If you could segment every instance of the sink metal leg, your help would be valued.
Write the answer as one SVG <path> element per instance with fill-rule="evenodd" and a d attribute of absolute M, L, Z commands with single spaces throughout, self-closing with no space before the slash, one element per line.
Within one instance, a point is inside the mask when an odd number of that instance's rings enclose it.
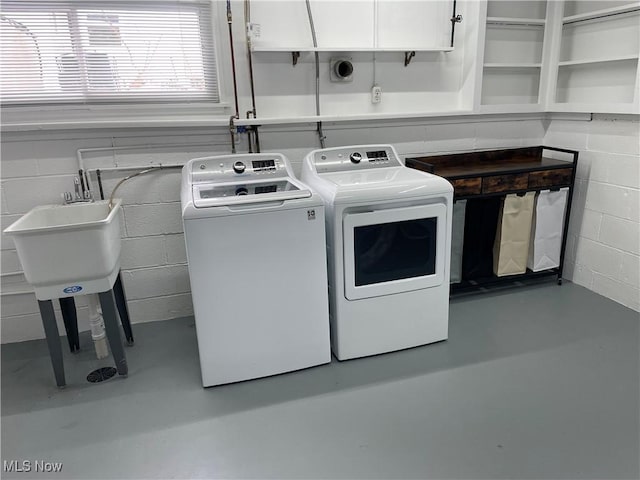
<path fill-rule="evenodd" d="M 59 301 L 63 318 L 68 341 L 71 352 L 76 352 L 80 349 L 78 328 L 76 307 L 75 302 L 73 297 L 68 297 L 64 298 L 60 298 Z"/>
<path fill-rule="evenodd" d="M 118 324 L 113 289 L 108 291 L 99 293 L 99 297 L 107 336 L 112 354 L 114 358 L 116 367 L 120 375 L 128 375 L 128 367 Z"/>
<path fill-rule="evenodd" d="M 51 359 L 57 386 L 62 387 L 66 386 L 63 360 L 62 349 L 52 301 L 48 300 L 43 301 L 38 300 L 39 307 Z"/>
<path fill-rule="evenodd" d="M 126 297 L 121 278 L 121 271 L 117 277 L 113 289 L 118 311 L 127 342 L 128 345 L 133 345 L 134 341 Z"/>

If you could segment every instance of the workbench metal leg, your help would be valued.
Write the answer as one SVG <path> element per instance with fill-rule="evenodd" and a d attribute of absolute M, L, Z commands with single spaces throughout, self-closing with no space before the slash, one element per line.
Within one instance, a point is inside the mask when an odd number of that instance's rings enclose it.
<path fill-rule="evenodd" d="M 117 277 L 113 289 L 118 311 L 127 342 L 128 345 L 133 345 L 134 341 L 126 297 L 121 278 L 121 271 Z"/>
<path fill-rule="evenodd" d="M 52 301 L 48 300 L 42 301 L 38 300 L 39 307 L 44 328 L 49 351 L 57 386 L 62 388 L 66 385 L 63 360 L 62 349 Z"/>
<path fill-rule="evenodd" d="M 68 297 L 64 298 L 60 298 L 59 301 L 63 318 L 68 341 L 71 352 L 76 352 L 80 350 L 78 328 L 76 307 L 75 302 L 73 297 Z"/>
<path fill-rule="evenodd" d="M 129 373 L 125 354 L 118 323 L 113 290 L 107 290 L 109 291 L 98 293 L 101 306 L 106 333 L 118 373 L 125 376 Z"/>

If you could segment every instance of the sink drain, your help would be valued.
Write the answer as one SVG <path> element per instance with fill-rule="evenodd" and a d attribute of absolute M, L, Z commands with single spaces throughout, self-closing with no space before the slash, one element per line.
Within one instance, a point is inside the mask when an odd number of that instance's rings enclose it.
<path fill-rule="evenodd" d="M 114 377 L 117 372 L 116 368 L 112 367 L 104 367 L 97 369 L 88 374 L 87 381 L 91 383 L 97 383 L 102 382 L 111 378 Z"/>

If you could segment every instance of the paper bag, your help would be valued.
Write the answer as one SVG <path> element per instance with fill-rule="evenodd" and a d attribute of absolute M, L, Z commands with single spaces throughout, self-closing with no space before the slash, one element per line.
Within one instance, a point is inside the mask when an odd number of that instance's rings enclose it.
<path fill-rule="evenodd" d="M 503 276 L 526 273 L 527 265 L 535 192 L 528 192 L 522 197 L 515 194 L 507 195 L 502 203 L 493 251 L 493 271 L 498 276 Z"/>
<path fill-rule="evenodd" d="M 466 200 L 458 200 L 453 204 L 452 227 L 452 239 L 450 271 L 450 283 L 457 283 L 461 282 L 462 276 L 462 258 L 464 242 L 464 228 L 465 224 Z"/>
<path fill-rule="evenodd" d="M 533 272 L 559 267 L 565 211 L 568 197 L 568 188 L 564 188 L 554 192 L 547 190 L 541 191 L 537 197 L 533 219 L 527 266 Z"/>

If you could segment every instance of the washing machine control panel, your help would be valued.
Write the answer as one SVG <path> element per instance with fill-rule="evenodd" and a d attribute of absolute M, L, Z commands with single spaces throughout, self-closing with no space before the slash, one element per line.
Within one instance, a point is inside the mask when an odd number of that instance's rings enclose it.
<path fill-rule="evenodd" d="M 316 152 L 314 159 L 315 166 L 318 173 L 322 173 L 342 171 L 351 171 L 367 169 L 374 169 L 390 167 L 397 167 L 402 165 L 394 150 L 389 146 L 376 146 L 348 147 L 337 149 L 327 149 Z"/>
<path fill-rule="evenodd" d="M 188 164 L 189 182 L 194 207 L 201 208 L 263 203 L 311 197 L 311 191 L 295 179 L 288 161 L 282 154 L 264 154 L 236 154 L 192 159 Z"/>
<path fill-rule="evenodd" d="M 261 154 L 257 155 L 247 154 L 249 155 L 237 155 L 226 157 L 211 157 L 198 159 L 192 163 L 191 170 L 192 179 L 193 183 L 212 182 L 230 182 L 238 180 L 266 180 L 270 178 L 276 179 L 288 176 L 285 161 L 280 156 L 276 155 Z"/>

